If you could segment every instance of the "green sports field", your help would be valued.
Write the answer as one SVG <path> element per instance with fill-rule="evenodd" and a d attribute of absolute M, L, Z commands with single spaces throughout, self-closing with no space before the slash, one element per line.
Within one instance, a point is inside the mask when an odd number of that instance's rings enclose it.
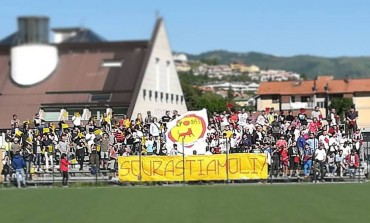
<path fill-rule="evenodd" d="M 41 223 L 46 222 L 59 223 L 102 222 L 106 223 L 115 222 L 159 222 L 163 223 L 170 222 L 176 223 L 185 222 L 209 222 L 213 223 L 222 222 L 269 222 L 273 223 L 288 222 L 348 222 L 353 223 L 370 222 L 370 183 L 357 184 L 342 184 L 260 185 L 227 185 L 156 187 L 111 187 L 95 188 L 91 187 L 83 188 L 39 188 L 15 189 L 0 189 L 0 223 L 18 222 L 27 223 Z"/>

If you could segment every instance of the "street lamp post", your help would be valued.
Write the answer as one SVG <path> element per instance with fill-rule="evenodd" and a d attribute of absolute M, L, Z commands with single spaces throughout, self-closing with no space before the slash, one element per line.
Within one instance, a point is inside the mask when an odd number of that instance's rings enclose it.
<path fill-rule="evenodd" d="M 327 119 L 329 112 L 329 86 L 327 82 L 324 88 L 325 92 L 325 103 L 326 117 Z"/>

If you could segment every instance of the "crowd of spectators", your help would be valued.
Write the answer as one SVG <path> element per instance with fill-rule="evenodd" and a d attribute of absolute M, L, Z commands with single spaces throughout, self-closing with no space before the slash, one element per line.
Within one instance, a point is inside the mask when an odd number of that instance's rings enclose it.
<path fill-rule="evenodd" d="M 363 137 L 357 125 L 358 114 L 353 107 L 347 112 L 343 124 L 339 116 L 333 108 L 325 120 L 317 106 L 314 111 L 308 112 L 302 108 L 297 114 L 292 111 L 281 111 L 277 112 L 272 108 L 257 112 L 229 109 L 220 113 L 215 112 L 209 115 L 209 123 L 206 133 L 207 148 L 205 154 L 242 153 L 266 153 L 271 173 L 275 176 L 289 177 L 302 175 L 307 179 L 316 168 L 323 180 L 324 176 L 337 176 L 342 177 L 346 174 L 353 176 L 356 169 L 365 164 L 364 160 L 365 156 L 362 146 Z M 87 121 L 83 121 L 79 113 L 75 113 L 69 125 L 63 121 L 56 123 L 43 121 L 37 113 L 32 120 L 22 122 L 14 115 L 10 122 L 10 128 L 5 135 L 6 142 L 4 146 L 6 155 L 3 161 L 4 165 L 3 174 L 9 174 L 11 167 L 22 175 L 19 165 L 24 165 L 26 170 L 25 175 L 26 180 L 31 179 L 33 172 L 49 172 L 59 168 L 61 157 L 66 157 L 70 164 L 78 167 L 80 171 L 84 171 L 84 165 L 87 161 L 90 170 L 99 169 L 117 170 L 117 156 L 144 155 L 178 155 L 177 145 L 167 149 L 165 135 L 167 123 L 179 116 L 177 111 L 168 111 L 161 117 L 153 117 L 149 110 L 144 118 L 141 113 L 131 119 L 124 115 L 118 119 L 115 115 L 104 114 L 100 120 L 92 118 Z M 20 156 L 24 162 L 19 164 Z"/>

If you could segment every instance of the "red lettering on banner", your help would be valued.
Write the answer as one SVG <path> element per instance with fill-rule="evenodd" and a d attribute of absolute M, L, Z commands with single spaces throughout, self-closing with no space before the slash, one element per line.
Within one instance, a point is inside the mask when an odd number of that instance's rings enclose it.
<path fill-rule="evenodd" d="M 199 168 L 200 170 L 199 175 L 204 175 L 203 172 L 203 167 L 202 162 L 205 160 L 198 160 L 199 162 Z"/>
<path fill-rule="evenodd" d="M 240 173 L 243 174 L 248 174 L 251 172 L 247 170 L 246 172 L 243 172 L 243 164 L 242 166 L 243 161 L 247 162 L 247 158 L 245 159 L 243 159 L 239 158 L 239 163 L 240 165 L 239 169 L 240 167 Z"/>
<path fill-rule="evenodd" d="M 139 168 L 138 171 L 136 174 L 134 170 L 135 170 L 134 166 L 139 166 L 140 165 L 138 160 L 134 160 L 136 161 L 131 161 L 131 166 L 132 174 L 135 176 L 139 176 L 140 172 Z M 137 165 L 134 165 L 134 163 L 137 163 Z"/>
<path fill-rule="evenodd" d="M 175 176 L 182 176 L 183 174 L 183 161 L 178 161 L 175 166 L 175 168 L 178 170 L 182 170 L 178 172 L 180 173 Z M 180 164 L 182 165 L 179 165 Z"/>
<path fill-rule="evenodd" d="M 257 173 L 256 170 L 256 162 L 257 158 L 251 158 L 253 161 L 253 172 L 252 173 L 256 174 Z"/>
<path fill-rule="evenodd" d="M 216 162 L 217 161 L 213 160 L 208 163 L 206 171 L 207 171 L 207 176 L 209 172 L 214 172 L 214 174 L 217 174 L 217 169 L 219 168 L 216 168 Z M 213 169 L 209 168 L 212 167 L 211 164 L 213 164 Z"/>
<path fill-rule="evenodd" d="M 189 166 L 191 167 L 187 168 L 187 170 L 190 170 L 190 175 L 192 175 L 192 162 L 195 162 L 195 160 L 186 160 L 186 162 L 189 162 Z M 185 166 L 186 166 L 186 165 L 185 164 Z"/>
<path fill-rule="evenodd" d="M 174 175 L 174 162 L 175 161 L 171 160 L 168 162 L 167 163 L 165 167 L 164 174 L 165 177 L 167 174 L 168 173 L 172 173 L 170 174 Z M 171 169 L 166 168 L 169 166 Z"/>
<path fill-rule="evenodd" d="M 266 157 L 260 171 L 262 172 L 262 171 L 267 163 L 267 155 Z"/>
<path fill-rule="evenodd" d="M 229 169 L 229 173 L 234 174 L 238 173 L 239 171 L 239 165 L 238 158 L 230 158 L 228 163 L 229 163 L 228 167 L 229 165 L 228 171 Z M 232 165 L 230 163 L 232 162 L 230 161 L 235 161 L 236 165 L 234 165 L 236 168 L 234 172 L 233 173 L 231 169 Z"/>
<path fill-rule="evenodd" d="M 152 162 L 149 162 L 149 172 L 146 172 L 144 166 L 144 162 L 143 160 L 141 164 L 142 166 L 141 165 L 142 176 L 144 174 L 148 176 L 152 176 Z"/>
<path fill-rule="evenodd" d="M 127 166 L 130 166 L 130 163 L 129 161 L 125 161 L 121 164 L 120 168 L 121 172 L 120 173 L 121 176 L 126 176 L 130 174 L 131 167 L 130 169 L 129 167 L 127 168 L 126 169 L 125 165 L 127 162 L 129 165 Z M 127 170 L 127 171 L 126 173 L 122 173 L 123 170 Z"/>
<path fill-rule="evenodd" d="M 227 166 L 226 160 L 225 159 L 224 165 L 221 165 L 220 160 L 217 160 L 218 166 L 217 171 L 218 169 L 217 174 L 219 174 L 219 172 L 220 166 L 222 168 L 226 168 Z"/>
<path fill-rule="evenodd" d="M 153 175 L 154 177 L 157 173 L 157 175 L 162 175 L 158 172 L 156 171 L 159 170 L 162 164 L 162 161 L 153 161 Z M 156 165 L 156 164 L 159 164 L 157 168 Z"/>

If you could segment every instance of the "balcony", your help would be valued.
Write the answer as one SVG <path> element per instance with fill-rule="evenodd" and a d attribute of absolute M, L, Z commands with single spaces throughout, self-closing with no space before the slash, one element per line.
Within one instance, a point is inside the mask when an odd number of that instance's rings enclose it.
<path fill-rule="evenodd" d="M 313 109 L 314 107 L 314 106 L 313 102 L 291 102 L 289 103 L 282 103 L 282 109 L 284 110 L 288 110 L 292 109 L 293 110 L 302 108 L 309 109 Z"/>

